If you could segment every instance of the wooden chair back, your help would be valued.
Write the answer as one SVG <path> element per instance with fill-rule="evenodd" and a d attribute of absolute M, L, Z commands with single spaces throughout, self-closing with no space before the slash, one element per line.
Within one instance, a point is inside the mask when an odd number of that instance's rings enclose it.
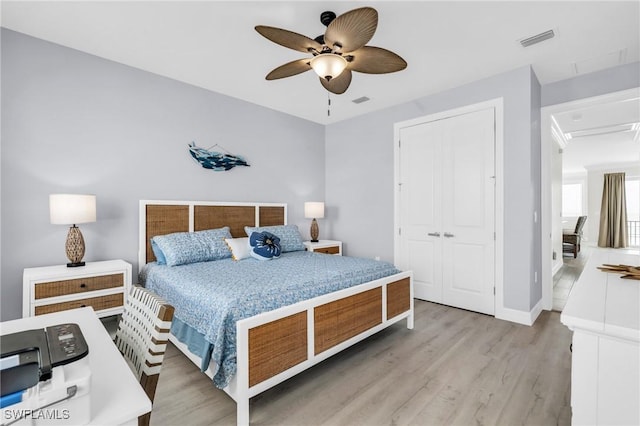
<path fill-rule="evenodd" d="M 582 228 L 583 228 L 587 218 L 587 216 L 580 216 L 578 218 L 574 232 L 575 234 L 580 235 L 582 232 Z"/>
<path fill-rule="evenodd" d="M 133 286 L 126 300 L 124 311 L 116 333 L 115 343 L 153 404 L 153 402 L 160 372 L 165 353 L 174 312 L 174 308 L 152 292 L 142 287 Z M 151 412 L 138 418 L 139 426 L 149 424 Z"/>

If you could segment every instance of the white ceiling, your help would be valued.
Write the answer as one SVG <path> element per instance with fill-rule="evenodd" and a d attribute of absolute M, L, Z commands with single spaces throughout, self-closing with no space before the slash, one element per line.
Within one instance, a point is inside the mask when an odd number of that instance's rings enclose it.
<path fill-rule="evenodd" d="M 261 1 L 139 2 L 121 1 L 43 2 L 2 0 L 1 22 L 4 27 L 138 68 L 324 124 L 330 123 L 405 102 L 526 65 L 531 63 L 541 85 L 613 66 L 640 61 L 640 1 L 586 1 L 467 1 L 393 1 L 381 2 L 295 1 L 279 2 Z M 354 74 L 352 85 L 344 95 L 331 95 L 331 116 L 327 117 L 327 94 L 312 71 L 277 81 L 267 81 L 263 78 L 273 68 L 306 55 L 269 42 L 255 31 L 254 26 L 260 24 L 284 28 L 313 38 L 325 31 L 318 17 L 323 10 L 331 10 L 338 14 L 366 5 L 375 7 L 379 13 L 378 30 L 369 44 L 393 50 L 408 62 L 408 69 L 397 73 L 382 75 Z M 517 41 L 553 28 L 557 37 L 525 49 Z M 351 101 L 362 96 L 370 97 L 370 101 L 356 105 Z"/>
<path fill-rule="evenodd" d="M 616 99 L 593 103 L 570 110 L 554 114 L 553 117 L 564 134 L 575 132 L 577 136 L 567 140 L 562 157 L 563 173 L 567 175 L 582 173 L 589 169 L 605 167 L 609 167 L 615 164 L 633 164 L 640 165 L 640 97 L 639 99 L 637 92 L 624 99 Z"/>

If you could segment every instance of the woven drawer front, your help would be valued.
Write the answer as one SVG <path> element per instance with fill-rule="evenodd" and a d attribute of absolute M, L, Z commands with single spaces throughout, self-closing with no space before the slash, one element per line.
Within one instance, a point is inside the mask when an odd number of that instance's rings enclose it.
<path fill-rule="evenodd" d="M 107 295 L 104 296 L 82 299 L 59 303 L 35 307 L 35 315 L 37 315 L 49 313 L 90 306 L 96 311 L 117 307 L 123 306 L 123 296 L 122 292 L 117 294 Z"/>
<path fill-rule="evenodd" d="M 339 251 L 339 246 L 330 246 L 328 247 L 318 248 L 314 249 L 314 252 L 329 254 L 338 254 L 340 250 Z"/>
<path fill-rule="evenodd" d="M 35 285 L 35 299 L 40 299 L 59 296 L 79 293 L 124 286 L 124 273 L 116 273 L 118 274 L 105 275 L 58 281 L 39 283 Z"/>
<path fill-rule="evenodd" d="M 382 319 L 382 289 L 378 287 L 367 291 L 316 307 L 314 313 L 315 330 L 314 330 L 315 354 L 318 354 L 355 336 L 381 323 Z"/>

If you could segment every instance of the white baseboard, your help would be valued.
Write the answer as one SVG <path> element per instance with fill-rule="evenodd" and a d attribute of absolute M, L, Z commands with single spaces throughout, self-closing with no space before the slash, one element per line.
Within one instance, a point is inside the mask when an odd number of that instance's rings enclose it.
<path fill-rule="evenodd" d="M 558 262 L 553 266 L 552 273 L 552 277 L 562 268 L 563 264 L 563 262 Z"/>
<path fill-rule="evenodd" d="M 499 313 L 498 311 L 495 317 L 499 319 L 517 323 L 530 326 L 534 324 L 537 318 L 543 310 L 542 305 L 542 300 L 540 300 L 533 308 L 530 312 L 523 311 L 507 308 L 502 308 Z"/>

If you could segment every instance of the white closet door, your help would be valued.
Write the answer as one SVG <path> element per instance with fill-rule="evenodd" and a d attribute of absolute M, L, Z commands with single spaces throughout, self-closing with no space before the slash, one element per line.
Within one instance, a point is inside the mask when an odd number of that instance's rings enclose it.
<path fill-rule="evenodd" d="M 494 311 L 494 195 L 495 191 L 494 162 L 494 109 L 488 109 L 451 118 L 444 121 L 445 127 L 443 134 L 442 200 L 443 258 L 443 303 L 462 308 L 493 315 Z"/>
<path fill-rule="evenodd" d="M 416 125 L 400 129 L 399 167 L 400 185 L 399 209 L 401 234 L 400 239 L 399 268 L 414 272 L 415 297 L 488 314 L 494 315 L 494 253 L 495 249 L 494 228 L 495 169 L 494 165 L 495 117 L 493 108 Z"/>
<path fill-rule="evenodd" d="M 442 255 L 440 233 L 442 222 L 442 215 L 439 203 L 441 196 L 441 163 L 442 149 L 441 142 L 443 125 L 439 121 L 401 129 L 400 169 L 402 174 L 400 190 L 401 238 L 400 255 L 401 263 L 399 267 L 404 270 L 413 270 L 414 292 L 416 298 L 442 303 Z"/>

